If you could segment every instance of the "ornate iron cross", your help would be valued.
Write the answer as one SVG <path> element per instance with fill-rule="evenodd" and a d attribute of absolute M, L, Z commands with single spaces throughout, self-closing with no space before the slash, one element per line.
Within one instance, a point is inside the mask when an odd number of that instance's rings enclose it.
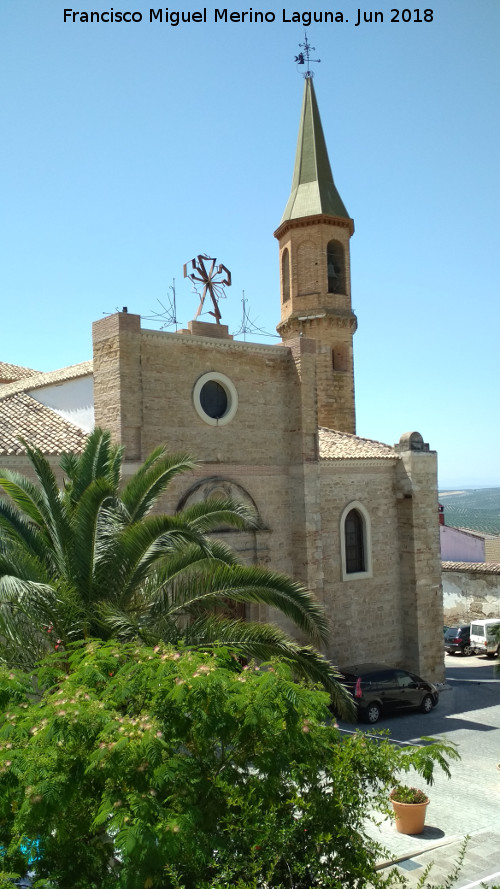
<path fill-rule="evenodd" d="M 207 292 L 212 300 L 214 311 L 208 311 L 216 320 L 216 324 L 220 323 L 221 314 L 219 308 L 218 301 L 225 296 L 224 291 L 224 286 L 231 286 L 231 272 L 222 264 L 216 265 L 216 258 L 201 254 L 183 265 L 185 279 L 187 277 L 193 282 L 194 288 L 198 293 L 197 283 L 203 285 L 199 306 L 194 318 L 198 318 L 201 313 Z M 193 271 L 188 271 L 189 265 Z"/>

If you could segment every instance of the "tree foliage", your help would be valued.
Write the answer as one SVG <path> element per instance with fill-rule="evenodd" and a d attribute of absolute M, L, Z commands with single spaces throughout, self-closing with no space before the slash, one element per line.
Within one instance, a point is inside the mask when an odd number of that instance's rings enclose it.
<path fill-rule="evenodd" d="M 294 682 L 289 667 L 279 662 L 242 668 L 235 653 L 227 649 L 206 652 L 92 640 L 74 644 L 47 659 L 37 676 L 44 693 L 35 692 L 31 677 L 18 671 L 0 671 L 0 702 L 3 715 L 0 730 L 0 844 L 4 845 L 3 868 L 24 873 L 29 857 L 36 876 L 61 889 L 251 889 L 328 886 L 333 889 L 391 885 L 394 877 L 382 877 L 375 867 L 380 850 L 365 833 L 367 815 L 386 810 L 388 789 L 393 786 L 396 772 L 414 767 L 431 777 L 433 763 L 456 754 L 452 747 L 440 744 L 399 750 L 382 737 L 375 741 L 358 732 L 346 737 L 329 721 L 328 694 Z"/>
<path fill-rule="evenodd" d="M 328 623 L 322 606 L 310 592 L 289 577 L 258 567 L 239 564 L 236 554 L 209 534 L 225 525 L 239 529 L 258 528 L 258 517 L 249 508 L 230 498 L 209 500 L 189 506 L 174 516 L 153 511 L 173 478 L 194 468 L 193 461 L 186 455 L 169 456 L 162 446 L 154 450 L 131 478 L 123 482 L 123 450 L 111 442 L 110 433 L 97 429 L 90 435 L 82 455 L 64 454 L 60 461 L 65 483 L 61 489 L 47 460 L 39 450 L 26 446 L 37 482 L 8 469 L 1 472 L 0 486 L 8 497 L 0 500 L 0 657 L 8 664 L 31 668 L 49 648 L 65 648 L 73 641 L 88 638 L 139 640 L 150 645 L 163 640 L 176 644 L 181 637 L 190 646 L 230 645 L 246 657 L 268 658 L 277 654 L 293 663 L 298 671 L 329 688 L 338 712 L 346 712 L 346 698 L 336 681 L 336 673 L 315 647 L 299 645 L 277 626 L 236 619 L 227 614 L 228 601 L 245 606 L 257 602 L 282 612 L 316 647 L 327 639 Z"/>

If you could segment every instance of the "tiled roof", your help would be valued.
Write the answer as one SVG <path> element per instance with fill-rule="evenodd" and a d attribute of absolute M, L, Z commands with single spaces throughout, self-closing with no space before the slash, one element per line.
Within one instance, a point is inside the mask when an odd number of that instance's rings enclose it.
<path fill-rule="evenodd" d="M 364 459 L 368 458 L 385 459 L 399 459 L 393 447 L 374 440 L 359 437 L 355 435 L 328 429 L 321 426 L 318 431 L 319 435 L 319 449 L 320 459 L 328 460 L 335 459 Z"/>
<path fill-rule="evenodd" d="M 465 528 L 447 525 L 446 522 L 442 527 L 453 531 L 457 531 L 462 534 L 476 538 L 482 540 L 484 540 L 487 535 L 483 534 L 483 533 Z"/>
<path fill-rule="evenodd" d="M 442 563 L 442 571 L 467 572 L 481 574 L 500 574 L 500 562 L 484 562 L 480 563 L 472 562 L 458 562 L 446 561 Z"/>
<path fill-rule="evenodd" d="M 48 372 L 32 372 L 32 375 L 27 378 L 21 379 L 6 385 L 0 385 L 0 399 L 4 398 L 19 392 L 30 390 L 67 381 L 92 374 L 93 368 L 93 362 L 90 360 L 78 364 Z"/>
<path fill-rule="evenodd" d="M 39 372 L 32 369 L 3 362 L 0 361 L 0 385 L 2 380 L 10 382 L 23 379 L 32 376 Z"/>
<path fill-rule="evenodd" d="M 13 455 L 26 454 L 26 449 L 18 439 L 24 439 L 47 455 L 55 455 L 65 451 L 82 452 L 87 435 L 83 430 L 64 419 L 49 408 L 36 401 L 24 392 L 19 392 L 7 398 L 0 398 L 0 455 Z"/>

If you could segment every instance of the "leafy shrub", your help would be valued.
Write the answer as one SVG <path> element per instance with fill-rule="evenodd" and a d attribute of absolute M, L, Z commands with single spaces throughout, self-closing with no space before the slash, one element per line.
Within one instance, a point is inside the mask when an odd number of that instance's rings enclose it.
<path fill-rule="evenodd" d="M 40 856 L 32 865 L 38 878 L 48 878 L 59 889 L 267 889 L 282 887 L 355 887 L 389 885 L 375 868 L 379 850 L 365 833 L 367 809 L 385 811 L 396 771 L 414 766 L 431 781 L 434 760 L 448 769 L 444 754 L 454 755 L 454 749 L 441 745 L 397 750 L 383 738 L 374 742 L 361 733 L 345 736 L 330 722 L 326 693 L 294 682 L 288 667 L 278 663 L 243 668 L 229 649 L 207 652 L 90 641 L 51 655 L 37 673 L 38 694 L 31 677 L 15 671 L 0 671 L 0 701 L 4 715 L 0 729 L 0 844 L 4 845 L 3 868 L 23 874 L 27 868 L 26 837 L 39 841 Z"/>

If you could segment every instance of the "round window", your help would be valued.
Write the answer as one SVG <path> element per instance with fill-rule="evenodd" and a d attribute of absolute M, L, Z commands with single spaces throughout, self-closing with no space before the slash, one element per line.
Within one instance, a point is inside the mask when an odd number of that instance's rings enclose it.
<path fill-rule="evenodd" d="M 225 425 L 234 417 L 238 404 L 238 398 L 236 390 L 231 380 L 223 374 L 216 372 L 208 372 L 198 379 L 194 387 L 193 396 L 194 407 L 201 418 L 210 425 Z"/>
<path fill-rule="evenodd" d="M 226 391 L 220 383 L 214 380 L 210 380 L 203 385 L 200 394 L 200 403 L 202 408 L 207 415 L 214 419 L 219 419 L 223 418 L 227 410 L 228 404 L 228 399 Z"/>

